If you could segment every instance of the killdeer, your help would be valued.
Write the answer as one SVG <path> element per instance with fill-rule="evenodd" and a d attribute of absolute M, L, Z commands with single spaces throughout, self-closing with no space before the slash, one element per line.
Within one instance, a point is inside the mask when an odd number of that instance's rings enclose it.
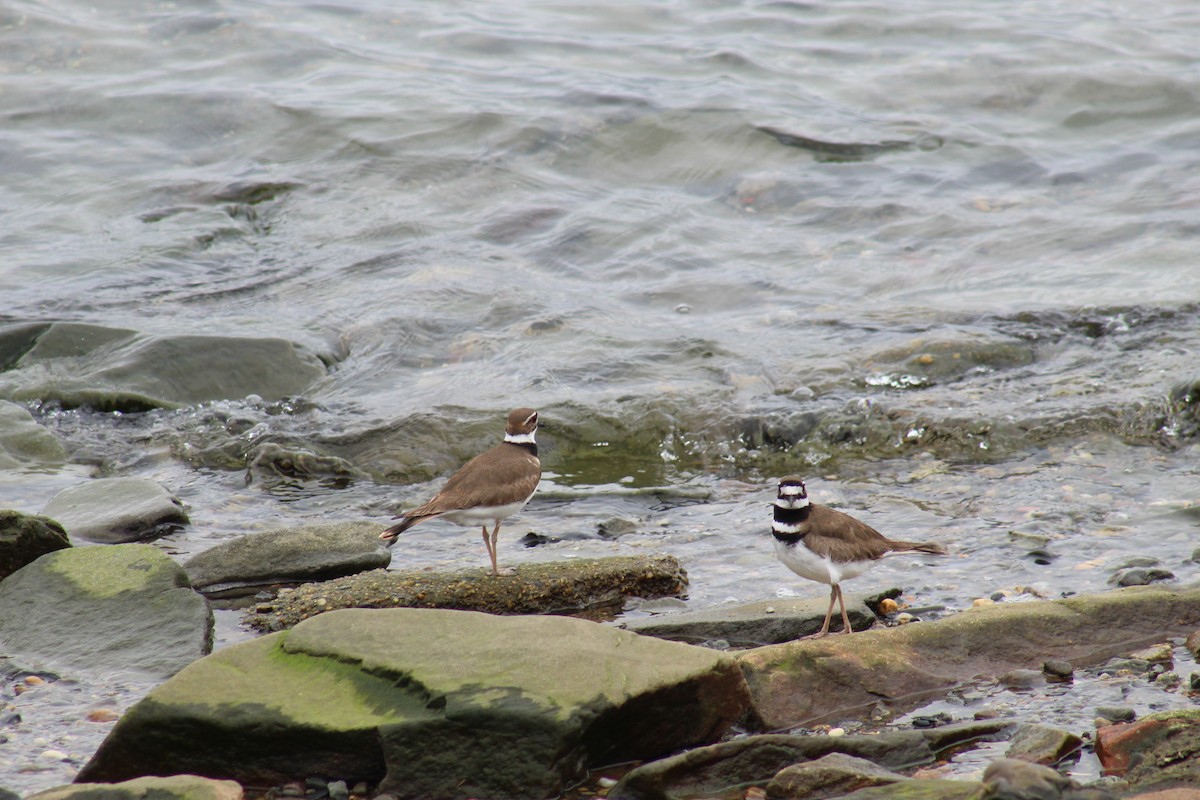
<path fill-rule="evenodd" d="M 501 521 L 521 510 L 533 495 L 540 479 L 541 469 L 535 436 L 538 425 L 538 413 L 532 408 L 517 408 L 508 417 L 503 442 L 472 459 L 450 477 L 444 486 L 429 502 L 398 517 L 401 521 L 381 533 L 379 538 L 393 545 L 399 534 L 416 524 L 428 519 L 441 518 L 465 526 L 481 525 L 484 543 L 491 561 L 493 577 L 502 574 L 497 565 L 497 539 Z M 495 524 L 489 536 L 487 522 Z"/>
<path fill-rule="evenodd" d="M 813 638 L 820 638 L 828 633 L 835 601 L 840 603 L 844 633 L 852 632 L 840 585 L 841 581 L 860 575 L 876 561 L 889 553 L 911 552 L 944 555 L 948 552 L 939 544 L 890 540 L 864 523 L 844 513 L 809 501 L 804 483 L 799 477 L 785 477 L 779 482 L 777 497 L 773 505 L 774 517 L 772 528 L 777 556 L 782 563 L 803 578 L 831 585 L 830 602 L 822 628 Z"/>

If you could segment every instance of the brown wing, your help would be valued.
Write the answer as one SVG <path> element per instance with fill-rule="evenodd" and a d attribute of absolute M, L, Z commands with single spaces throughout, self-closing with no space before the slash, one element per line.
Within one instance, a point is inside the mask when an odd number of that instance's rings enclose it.
<path fill-rule="evenodd" d="M 824 506 L 812 504 L 808 520 L 810 529 L 804 537 L 804 544 L 818 555 L 831 557 L 836 563 L 859 560 L 877 560 L 892 549 L 889 540 L 868 525 L 846 514 Z"/>
<path fill-rule="evenodd" d="M 406 513 L 405 517 L 423 517 L 464 508 L 503 505 L 513 501 L 514 497 L 523 499 L 533 493 L 539 482 L 541 473 L 540 460 L 523 449 L 511 444 L 501 444 L 475 457 L 449 478 L 443 488 L 427 504 Z"/>

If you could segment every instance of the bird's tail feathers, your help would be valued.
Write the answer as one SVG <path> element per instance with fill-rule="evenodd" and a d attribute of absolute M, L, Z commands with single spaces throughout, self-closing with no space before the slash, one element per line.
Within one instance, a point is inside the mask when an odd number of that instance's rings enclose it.
<path fill-rule="evenodd" d="M 930 542 L 925 543 L 900 541 L 893 540 L 890 541 L 893 551 L 906 552 L 917 552 L 935 555 L 948 555 L 948 551 L 942 544 Z"/>
<path fill-rule="evenodd" d="M 395 543 L 399 535 L 411 527 L 424 519 L 426 517 L 416 517 L 406 516 L 400 518 L 399 522 L 380 533 L 379 539 L 384 540 L 389 547 Z"/>

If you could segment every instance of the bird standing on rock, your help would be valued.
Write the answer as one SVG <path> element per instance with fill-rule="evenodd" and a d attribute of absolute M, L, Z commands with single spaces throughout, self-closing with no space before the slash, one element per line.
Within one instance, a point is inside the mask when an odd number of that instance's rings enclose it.
<path fill-rule="evenodd" d="M 798 477 L 789 476 L 780 480 L 776 499 L 773 505 L 774 516 L 772 529 L 777 557 L 786 566 L 803 578 L 831 585 L 830 602 L 821 630 L 812 636 L 819 639 L 828 633 L 835 601 L 840 603 L 844 633 L 852 633 L 851 626 L 840 586 L 841 581 L 860 575 L 876 561 L 891 553 L 910 552 L 944 555 L 948 552 L 941 544 L 911 542 L 888 539 L 871 527 L 848 515 L 827 507 L 810 503 L 804 482 Z"/>
<path fill-rule="evenodd" d="M 441 518 L 465 526 L 481 525 L 484 543 L 490 558 L 493 576 L 512 573 L 512 569 L 500 570 L 497 565 L 496 547 L 501 521 L 521 510 L 533 495 L 540 480 L 541 470 L 535 437 L 538 426 L 538 412 L 530 408 L 518 408 L 509 413 L 503 442 L 472 459 L 449 478 L 445 485 L 429 502 L 398 517 L 401 521 L 381 533 L 379 538 L 393 545 L 401 532 L 426 519 Z M 495 522 L 489 537 L 487 522 Z"/>

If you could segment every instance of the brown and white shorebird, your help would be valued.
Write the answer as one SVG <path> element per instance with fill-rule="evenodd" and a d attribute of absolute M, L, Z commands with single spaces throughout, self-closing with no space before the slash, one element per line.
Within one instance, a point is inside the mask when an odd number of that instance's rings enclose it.
<path fill-rule="evenodd" d="M 777 557 L 786 566 L 803 578 L 831 585 L 830 602 L 822 628 L 813 638 L 823 637 L 828 633 L 835 601 L 840 603 L 844 633 L 852 632 L 840 584 L 844 580 L 860 575 L 881 558 L 892 553 L 915 552 L 945 556 L 947 552 L 941 544 L 912 542 L 888 539 L 866 524 L 844 513 L 809 501 L 805 485 L 801 478 L 789 476 L 780 480 L 776 499 L 773 505 L 774 516 L 772 529 Z"/>
<path fill-rule="evenodd" d="M 427 503 L 395 518 L 402 520 L 381 533 L 379 538 L 392 545 L 401 533 L 420 522 L 430 519 L 440 518 L 465 526 L 481 525 L 484 543 L 491 561 L 493 577 L 503 573 L 498 569 L 496 547 L 501 521 L 519 512 L 532 497 L 540 480 L 541 470 L 535 437 L 538 426 L 538 413 L 532 408 L 517 408 L 509 414 L 503 442 L 472 459 L 450 477 L 441 490 Z M 495 522 L 489 537 L 487 522 Z M 511 574 L 512 570 L 504 570 L 503 574 Z"/>

